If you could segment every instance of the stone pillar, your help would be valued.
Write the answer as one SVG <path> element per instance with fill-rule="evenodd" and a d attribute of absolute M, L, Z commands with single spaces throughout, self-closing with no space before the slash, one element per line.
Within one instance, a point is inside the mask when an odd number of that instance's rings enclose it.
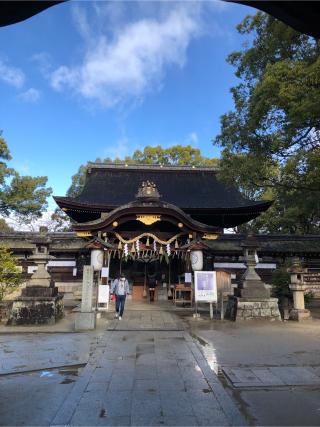
<path fill-rule="evenodd" d="M 92 307 L 93 301 L 93 287 L 94 267 L 86 265 L 83 269 L 82 299 L 81 306 L 81 311 L 77 314 L 75 322 L 75 330 L 90 330 L 95 328 L 96 322 L 96 314 Z"/>
<path fill-rule="evenodd" d="M 248 236 L 247 240 L 242 243 L 244 254 L 244 260 L 247 268 L 242 278 L 242 288 L 237 290 L 237 294 L 241 293 L 241 296 L 234 296 L 230 297 L 228 303 L 226 311 L 226 318 L 233 320 L 266 319 L 264 320 L 281 320 L 277 298 L 270 298 L 270 290 L 257 273 L 255 269 L 258 262 L 258 257 L 257 252 L 258 246 L 257 242 L 253 236 Z"/>
<path fill-rule="evenodd" d="M 300 321 L 306 319 L 310 319 L 311 315 L 309 310 L 305 309 L 304 294 L 307 288 L 303 281 L 303 276 L 304 270 L 301 265 L 299 259 L 295 258 L 294 257 L 292 267 L 288 269 L 291 279 L 291 283 L 289 287 L 293 294 L 293 309 L 290 310 L 289 315 L 290 320 Z"/>

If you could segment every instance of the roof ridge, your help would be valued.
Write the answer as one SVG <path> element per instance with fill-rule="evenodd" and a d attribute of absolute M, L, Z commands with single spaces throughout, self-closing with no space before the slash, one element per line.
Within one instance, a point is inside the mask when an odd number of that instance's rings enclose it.
<path fill-rule="evenodd" d="M 198 171 L 215 172 L 219 171 L 219 167 L 215 166 L 209 167 L 201 166 L 179 165 L 171 165 L 149 164 L 132 164 L 104 163 L 88 162 L 87 167 L 88 165 L 88 170 L 93 169 L 116 169 L 133 170 L 137 170 L 146 169 L 160 171 L 166 171 L 170 170 L 173 171 L 180 170 L 194 172 Z"/>

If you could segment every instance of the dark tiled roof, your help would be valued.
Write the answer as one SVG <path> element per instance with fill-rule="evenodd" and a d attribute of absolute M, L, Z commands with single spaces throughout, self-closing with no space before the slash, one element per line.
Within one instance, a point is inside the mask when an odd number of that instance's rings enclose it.
<path fill-rule="evenodd" d="M 320 253 L 320 235 L 292 235 L 270 234 L 266 234 L 264 235 L 256 235 L 255 237 L 258 248 L 258 253 L 269 254 L 309 254 L 313 253 L 318 254 Z M 208 246 L 213 250 L 220 252 L 230 253 L 235 252 L 242 251 L 241 245 L 246 238 L 246 235 L 232 234 L 223 234 L 216 240 L 207 242 Z"/>
<path fill-rule="evenodd" d="M 103 205 L 114 207 L 122 205 L 134 200 L 137 191 L 142 182 L 148 180 L 155 183 L 162 197 L 161 200 L 171 203 L 183 209 L 222 209 L 260 206 L 261 202 L 247 200 L 234 188 L 228 187 L 217 179 L 215 170 L 210 168 L 171 167 L 139 166 L 132 166 L 96 165 L 92 164 L 88 174 L 86 183 L 82 193 L 73 201 L 93 205 Z"/>

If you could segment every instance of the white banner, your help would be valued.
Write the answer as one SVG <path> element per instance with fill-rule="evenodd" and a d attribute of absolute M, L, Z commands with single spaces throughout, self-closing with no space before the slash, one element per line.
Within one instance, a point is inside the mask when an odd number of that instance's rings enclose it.
<path fill-rule="evenodd" d="M 195 283 L 195 301 L 200 302 L 217 302 L 217 290 L 216 271 L 194 271 Z"/>
<path fill-rule="evenodd" d="M 47 265 L 49 267 L 75 267 L 76 265 L 76 261 L 72 260 L 51 260 L 53 261 L 49 261 Z"/>
<path fill-rule="evenodd" d="M 108 303 L 109 301 L 110 286 L 108 285 L 99 285 L 98 296 L 98 303 Z"/>

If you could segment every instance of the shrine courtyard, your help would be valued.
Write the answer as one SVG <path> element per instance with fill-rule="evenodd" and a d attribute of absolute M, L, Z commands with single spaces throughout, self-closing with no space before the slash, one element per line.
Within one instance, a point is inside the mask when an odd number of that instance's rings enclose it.
<path fill-rule="evenodd" d="M 70 313 L 56 325 L 42 326 L 1 327 L 1 350 L 0 425 L 155 425 L 184 426 L 207 425 L 319 425 L 320 377 L 319 353 L 320 349 L 320 321 L 316 309 L 312 314 L 314 319 L 303 322 L 280 322 L 252 321 L 239 324 L 209 318 L 208 311 L 202 311 L 200 319 L 193 319 L 191 310 L 173 307 L 170 302 L 156 302 L 152 305 L 128 301 L 123 321 L 114 320 L 112 307 L 98 319 L 97 330 L 73 333 L 74 313 Z"/>

